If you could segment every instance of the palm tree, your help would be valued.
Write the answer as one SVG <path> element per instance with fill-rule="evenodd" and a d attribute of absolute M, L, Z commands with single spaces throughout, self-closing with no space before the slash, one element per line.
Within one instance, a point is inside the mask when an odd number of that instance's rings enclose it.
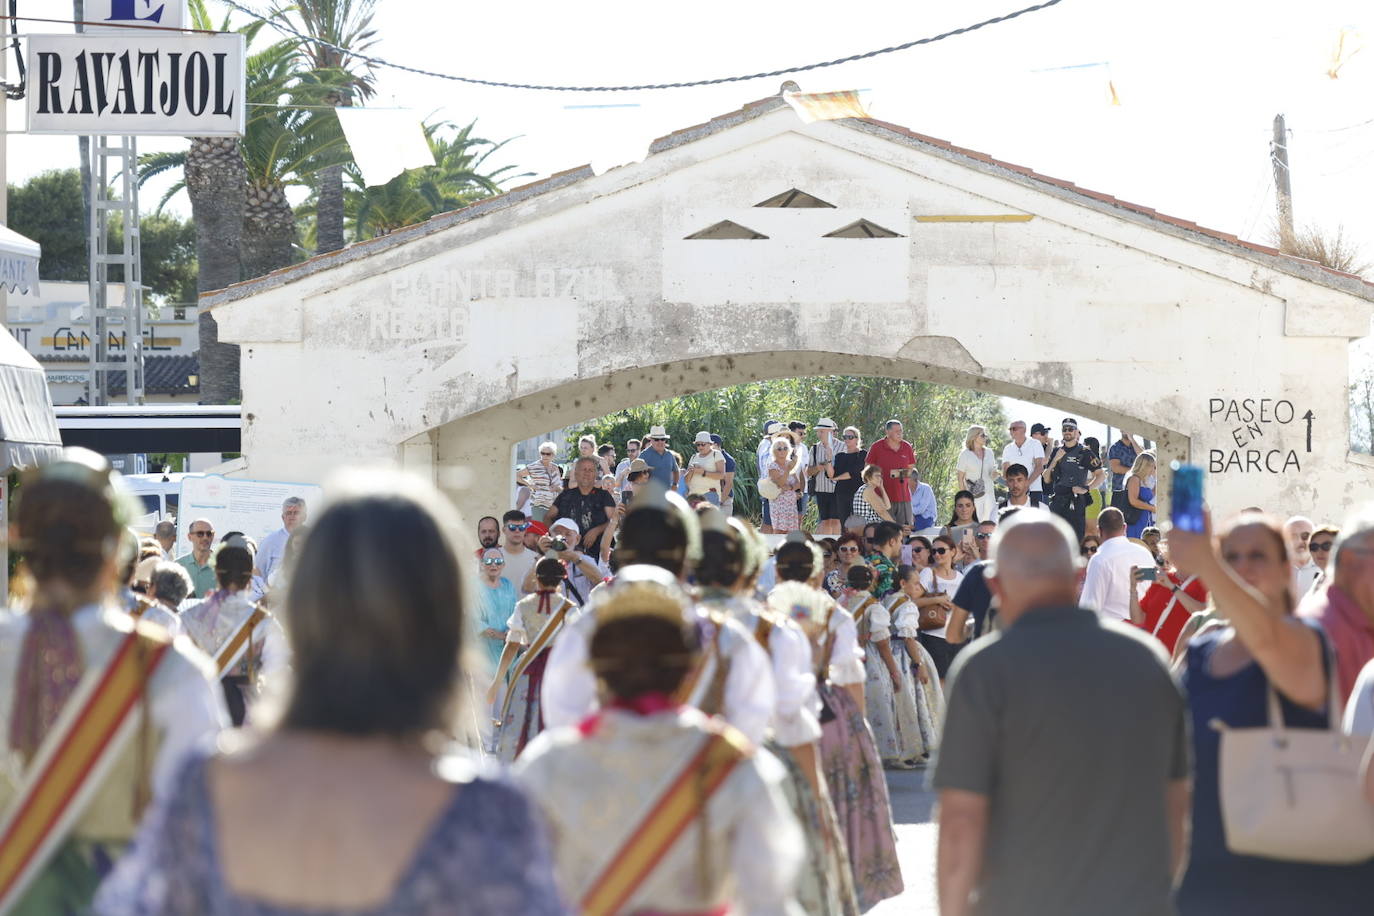
<path fill-rule="evenodd" d="M 350 105 L 355 97 L 366 101 L 375 92 L 371 65 L 355 57 L 376 45 L 376 30 L 371 26 L 378 0 L 296 0 L 288 5 L 275 3 L 272 15 L 289 23 L 293 28 L 318 40 L 301 43 L 300 52 L 310 68 L 335 89 L 327 97 L 326 104 L 335 107 Z M 317 177 L 317 251 L 322 253 L 341 249 L 344 244 L 344 214 L 343 165 L 330 164 L 323 167 Z"/>
<path fill-rule="evenodd" d="M 353 187 L 346 193 L 345 212 L 355 240 L 378 237 L 441 213 L 461 208 L 479 200 L 501 193 L 500 183 L 521 176 L 508 174 L 515 166 L 508 165 L 489 171 L 482 171 L 486 160 L 509 141 L 497 143 L 472 136 L 475 120 L 447 137 L 440 132 L 456 128 L 451 122 L 428 123 L 424 128 L 436 165 L 409 170 L 378 186 L 365 186 L 360 171 L 353 164 L 344 169 Z"/>
<path fill-rule="evenodd" d="M 233 137 L 193 137 L 185 156 L 183 170 L 186 190 L 191 201 L 193 220 L 196 227 L 199 293 L 221 289 L 241 279 L 240 248 L 245 200 L 246 172 L 238 139 Z M 198 317 L 201 396 L 207 403 L 228 403 L 240 395 L 239 347 L 219 342 L 217 324 L 209 312 L 201 310 Z M 189 7 L 193 28 L 215 29 L 202 0 L 191 0 Z M 253 23 L 242 30 L 250 42 L 262 24 Z M 219 30 L 228 31 L 227 18 Z"/>
<path fill-rule="evenodd" d="M 330 89 L 311 74 L 298 71 L 295 39 L 282 41 L 248 57 L 246 64 L 247 99 L 250 109 L 240 147 L 246 182 L 240 253 L 243 279 L 255 278 L 294 262 L 298 219 L 286 195 L 287 186 L 305 185 L 322 166 L 345 163 L 349 157 L 335 115 L 321 110 L 321 99 Z M 140 183 L 169 170 L 187 166 L 188 153 L 171 151 L 147 155 L 140 158 Z M 159 205 L 159 209 L 187 186 L 184 180 L 169 187 Z"/>
<path fill-rule="evenodd" d="M 248 181 L 244 228 L 243 264 L 246 277 L 257 277 L 293 263 L 295 259 L 296 217 L 285 192 L 289 185 L 304 185 L 323 169 L 338 166 L 350 160 L 337 117 L 319 108 L 332 87 L 310 74 L 297 71 L 297 42 L 283 41 L 248 59 L 248 98 L 258 104 L 250 115 L 243 143 Z"/>

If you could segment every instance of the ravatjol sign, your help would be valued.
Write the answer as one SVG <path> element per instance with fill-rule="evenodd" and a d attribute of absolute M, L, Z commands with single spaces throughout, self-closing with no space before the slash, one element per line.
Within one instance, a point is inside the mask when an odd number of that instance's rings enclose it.
<path fill-rule="evenodd" d="M 245 122 L 244 36 L 232 33 L 182 33 L 160 30 L 122 29 L 117 32 L 29 36 L 27 92 L 28 132 L 36 134 L 75 134 L 207 136 L 242 136 Z"/>

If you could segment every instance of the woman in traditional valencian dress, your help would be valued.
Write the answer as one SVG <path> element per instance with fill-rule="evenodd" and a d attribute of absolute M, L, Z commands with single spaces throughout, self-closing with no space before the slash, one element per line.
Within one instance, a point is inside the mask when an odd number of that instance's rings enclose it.
<path fill-rule="evenodd" d="M 810 617 L 794 617 L 812 641 L 822 708 L 821 766 L 849 855 L 856 894 L 861 912 L 868 910 L 882 900 L 900 895 L 904 887 L 896 851 L 889 794 L 874 736 L 864 714 L 866 674 L 854 620 L 844 608 L 821 591 L 821 564 L 816 564 L 809 570 L 783 562 L 778 568 L 781 588 L 807 587 L 811 593 L 800 596 L 775 589 L 768 601 L 778 607 L 810 607 Z M 809 605 L 808 599 L 819 600 L 819 605 Z"/>
<path fill-rule="evenodd" d="M 778 789 L 786 775 L 773 756 L 755 752 L 736 730 L 674 700 L 699 654 L 696 627 L 685 597 L 676 586 L 648 580 L 617 580 L 597 605 L 587 659 L 600 684 L 601 709 L 575 728 L 553 728 L 536 737 L 516 765 L 516 775 L 538 802 L 552 831 L 557 876 L 566 899 L 578 913 L 597 916 L 627 913 L 711 913 L 736 911 L 756 916 L 794 914 L 793 888 L 803 856 L 803 838 Z"/>
<path fill-rule="evenodd" d="M 574 605 L 560 594 L 557 588 L 564 578 L 564 569 L 560 561 L 550 558 L 538 560 L 534 570 L 537 584 L 537 592 L 520 599 L 507 624 L 506 645 L 499 662 L 495 678 L 487 696 L 488 708 L 495 703 L 509 671 L 513 673 L 494 723 L 497 732 L 495 744 L 497 756 L 504 763 L 511 763 L 544 727 L 540 698 L 549 649 Z"/>
<path fill-rule="evenodd" d="M 819 764 L 818 743 L 822 733 L 818 717 L 821 710 L 811 641 L 800 625 L 771 601 L 766 607 L 752 597 L 766 551 L 747 523 L 712 510 L 701 510 L 702 560 L 696 571 L 701 604 L 719 609 L 741 623 L 764 646 L 773 664 L 776 704 L 766 748 L 778 757 L 790 774 L 783 786 L 784 795 L 807 835 L 807 856 L 796 892 L 803 911 L 821 916 L 858 913 L 848 853 Z M 813 566 L 813 548 L 799 533 L 778 549 L 777 561 L 780 576 L 789 575 L 793 566 L 804 565 L 804 575 L 809 576 Z"/>
<path fill-rule="evenodd" d="M 267 684 L 284 676 L 289 666 L 289 652 L 284 632 L 274 616 L 249 598 L 254 558 L 248 547 L 225 544 L 216 551 L 214 565 L 218 588 L 205 599 L 184 609 L 180 615 L 185 632 L 199 648 L 213 659 L 219 661 L 242 628 L 252 625 L 244 645 L 235 661 L 221 673 L 225 696 L 234 726 L 243 725 Z"/>
<path fill-rule="evenodd" d="M 135 514 L 104 459 L 84 449 L 69 449 L 61 459 L 25 476 L 13 520 L 29 574 L 30 601 L 15 613 L 0 611 L 0 722 L 0 810 L 0 862 L 12 865 L 30 855 L 27 869 L 0 868 L 0 911 L 29 916 L 86 912 L 101 877 L 123 853 L 150 798 L 165 796 L 173 783 L 179 757 L 229 723 L 220 692 L 196 660 L 172 644 L 161 627 L 132 621 L 115 602 L 121 526 Z M 82 757 L 78 736 L 128 720 L 98 712 L 99 698 L 114 700 L 117 688 L 103 681 L 104 675 L 128 669 L 132 725 L 94 757 Z M 27 804 L 60 797 L 56 809 L 23 829 L 11 817 Z M 54 778 L 75 768 L 89 768 L 76 803 L 63 790 L 54 795 Z"/>
<path fill-rule="evenodd" d="M 917 764 L 928 762 L 937 746 L 944 708 L 944 697 L 933 659 L 918 640 L 920 611 L 917 600 L 925 595 L 920 582 L 920 568 L 905 565 L 900 567 L 897 576 L 900 590 L 888 598 L 887 605 L 892 621 L 893 636 L 890 644 L 903 676 L 902 690 L 898 702 L 899 725 L 905 730 L 910 722 L 906 696 L 914 702 L 915 721 L 925 753 Z"/>
<path fill-rule="evenodd" d="M 901 676 L 890 643 L 890 617 L 885 606 L 871 594 L 873 571 L 869 566 L 857 566 L 850 569 L 845 606 L 855 621 L 860 646 L 865 656 L 865 716 L 872 730 L 883 766 L 901 768 L 903 759 L 903 745 L 897 725 L 895 695 L 901 686 Z"/>

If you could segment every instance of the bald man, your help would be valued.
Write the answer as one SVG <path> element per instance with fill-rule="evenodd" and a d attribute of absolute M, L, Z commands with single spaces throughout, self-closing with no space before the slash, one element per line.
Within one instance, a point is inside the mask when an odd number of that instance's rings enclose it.
<path fill-rule="evenodd" d="M 1186 702 L 1169 674 L 1161 648 L 1144 633 L 1076 606 L 1077 544 L 1069 524 L 1043 509 L 1024 509 L 1000 526 L 993 539 L 987 582 L 999 601 L 1001 630 L 970 645 L 955 662 L 950 677 L 944 733 L 932 782 L 939 793 L 937 872 L 940 912 L 946 916 L 970 914 L 975 894 L 979 916 L 1070 916 L 1122 912 L 1122 901 L 1130 899 L 1132 915 L 1173 914 L 1172 889 L 1185 859 L 1184 824 L 1189 802 Z"/>
<path fill-rule="evenodd" d="M 1301 516 L 1293 516 L 1284 523 L 1283 532 L 1289 543 L 1291 560 L 1293 568 L 1293 597 L 1295 602 L 1300 601 L 1308 592 L 1321 570 L 1312 559 L 1309 546 L 1310 538 L 1316 526 L 1311 519 Z"/>

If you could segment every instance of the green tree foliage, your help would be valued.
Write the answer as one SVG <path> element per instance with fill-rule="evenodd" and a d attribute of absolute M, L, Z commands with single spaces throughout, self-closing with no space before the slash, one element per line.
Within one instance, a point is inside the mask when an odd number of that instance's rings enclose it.
<path fill-rule="evenodd" d="M 85 230 L 80 173 L 77 169 L 47 170 L 22 185 L 8 185 L 8 226 L 38 243 L 42 246 L 39 274 L 41 280 L 66 281 L 86 281 L 88 274 L 87 243 Z"/>
<path fill-rule="evenodd" d="M 345 193 L 345 211 L 353 239 L 359 241 L 384 235 L 403 227 L 499 194 L 501 182 L 525 176 L 509 174 L 514 166 L 489 169 L 485 165 L 488 158 L 509 141 L 497 143 L 472 135 L 475 121 L 459 129 L 449 121 L 425 125 L 425 132 L 436 165 L 407 170 L 380 186 L 366 186 L 357 167 L 350 163 L 344 170 L 350 186 Z"/>
<path fill-rule="evenodd" d="M 84 282 L 88 279 L 87 239 L 84 231 L 82 196 L 79 170 L 74 169 L 44 171 L 21 186 L 9 185 L 10 227 L 39 243 L 43 247 L 39 273 L 42 280 Z M 141 221 L 141 247 L 144 283 L 154 303 L 186 303 L 195 301 L 196 263 L 194 225 L 164 213 L 144 216 Z M 116 222 L 112 245 L 121 245 L 122 231 Z M 117 269 L 111 272 L 115 283 L 121 279 Z"/>
<path fill-rule="evenodd" d="M 883 423 L 892 417 L 903 421 L 905 438 L 913 444 L 921 477 L 933 487 L 941 516 L 948 513 L 956 483 L 954 466 L 970 424 L 984 425 L 994 437 L 1006 426 L 1000 399 L 985 393 L 911 380 L 846 376 L 830 376 L 749 383 L 675 398 L 597 418 L 570 431 L 569 454 L 575 454 L 578 437 L 591 434 L 600 442 L 613 442 L 621 453 L 628 438 L 643 438 L 652 425 L 663 425 L 671 438 L 670 448 L 687 458 L 691 453 L 691 440 L 700 429 L 719 434 L 739 465 L 735 480 L 735 514 L 761 517 L 757 488 L 757 448 L 766 420 L 801 421 L 812 427 L 821 416 L 832 418 L 840 427 L 857 426 L 865 447 L 883 435 Z M 808 443 L 815 443 L 815 432 L 809 432 Z M 1002 443 L 994 439 L 993 446 L 1000 451 Z"/>

